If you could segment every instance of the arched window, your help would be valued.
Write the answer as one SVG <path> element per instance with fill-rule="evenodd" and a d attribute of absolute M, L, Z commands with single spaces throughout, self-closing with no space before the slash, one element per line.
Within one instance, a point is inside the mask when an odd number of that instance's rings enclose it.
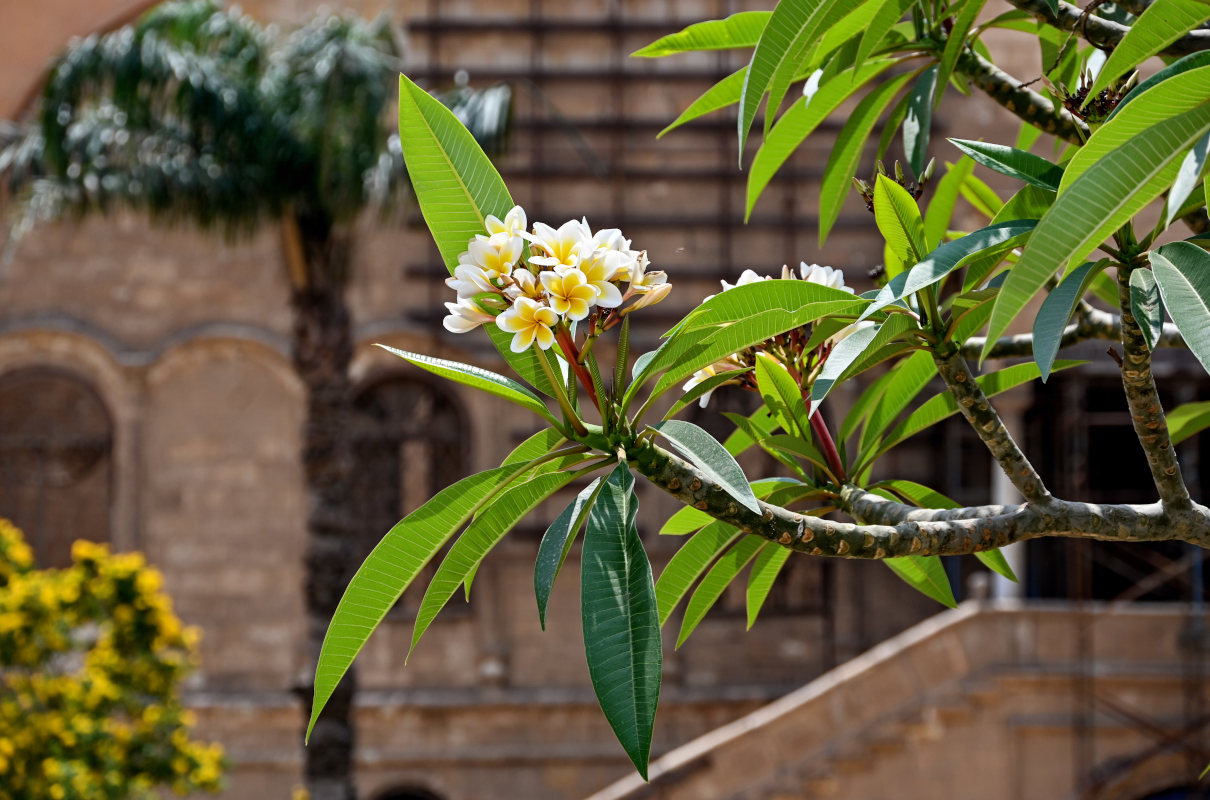
<path fill-rule="evenodd" d="M 28 368 L 0 376 L 0 515 L 10 519 L 24 531 L 40 567 L 56 567 L 69 565 L 71 545 L 76 540 L 108 541 L 110 537 L 111 459 L 113 433 L 110 415 L 95 390 L 84 380 L 69 372 L 48 368 Z"/>
<path fill-rule="evenodd" d="M 445 487 L 468 475 L 470 426 L 458 398 L 441 386 L 421 377 L 393 376 L 369 384 L 355 398 L 354 442 L 355 470 L 353 493 L 360 534 L 360 557 L 364 557 L 394 524 Z M 409 600 L 413 592 L 408 592 L 396 609 L 408 609 L 414 606 Z"/>

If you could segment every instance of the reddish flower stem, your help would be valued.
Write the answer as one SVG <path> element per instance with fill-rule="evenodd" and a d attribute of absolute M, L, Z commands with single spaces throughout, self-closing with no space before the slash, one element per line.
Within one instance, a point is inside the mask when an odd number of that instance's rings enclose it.
<path fill-rule="evenodd" d="M 810 418 L 811 428 L 823 452 L 825 459 L 839 482 L 843 484 L 846 480 L 845 471 L 835 444 L 820 411 L 816 411 Z"/>
<path fill-rule="evenodd" d="M 597 410 L 601 412 L 600 403 L 597 397 L 591 377 L 579 360 L 579 351 L 568 331 L 565 327 L 560 326 L 555 333 L 557 341 L 564 355 L 578 379 L 585 389 Z"/>

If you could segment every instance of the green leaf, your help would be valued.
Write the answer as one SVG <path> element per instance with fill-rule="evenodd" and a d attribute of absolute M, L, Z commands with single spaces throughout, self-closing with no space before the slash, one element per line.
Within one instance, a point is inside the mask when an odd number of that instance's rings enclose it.
<path fill-rule="evenodd" d="M 694 386 L 678 399 L 664 416 L 665 419 L 672 418 L 685 407 L 726 383 L 735 381 L 744 375 L 752 371 L 749 367 L 743 369 L 727 370 L 707 378 Z"/>
<path fill-rule="evenodd" d="M 791 550 L 771 542 L 765 542 L 758 554 L 749 575 L 746 597 L 747 619 L 747 628 L 751 629 L 778 576 L 791 554 Z"/>
<path fill-rule="evenodd" d="M 751 448 L 758 440 L 772 433 L 777 428 L 777 424 L 767 410 L 762 407 L 753 412 L 749 417 L 736 417 L 744 420 L 744 427 L 738 426 L 727 438 L 723 445 L 731 455 L 737 456 Z"/>
<path fill-rule="evenodd" d="M 1207 153 L 1210 148 L 1210 132 L 1192 146 L 1181 164 L 1176 178 L 1168 195 L 1165 226 L 1169 226 L 1179 214 L 1183 205 L 1201 181 L 1207 165 Z"/>
<path fill-rule="evenodd" d="M 709 514 L 689 506 L 684 506 L 671 516 L 659 531 L 659 535 L 681 535 L 693 532 L 715 521 Z M 759 499 L 764 499 L 771 495 L 774 491 L 791 487 L 799 487 L 804 486 L 801 482 L 790 478 L 779 477 L 755 480 L 751 484 L 754 495 Z"/>
<path fill-rule="evenodd" d="M 719 486 L 741 505 L 757 514 L 761 514 L 761 509 L 742 470 L 734 458 L 721 444 L 702 428 L 683 420 L 665 420 L 652 427 L 673 445 L 711 481 Z"/>
<path fill-rule="evenodd" d="M 600 705 L 621 745 L 642 777 L 646 780 L 652 733 L 660 688 L 662 651 L 652 572 L 635 525 L 638 504 L 634 491 L 634 482 L 625 464 L 619 464 L 607 479 L 588 520 L 583 549 L 581 579 L 581 601 L 585 649 L 591 680 Z"/>
<path fill-rule="evenodd" d="M 716 561 L 694 592 L 687 606 L 675 647 L 680 647 L 722 595 L 726 588 L 742 569 L 755 558 L 759 550 L 766 544 L 766 540 L 753 535 L 748 535 L 743 537 Z"/>
<path fill-rule="evenodd" d="M 845 101 L 871 80 L 896 63 L 894 59 L 878 59 L 844 71 L 822 85 L 808 101 L 795 102 L 777 122 L 760 146 L 750 167 L 747 189 L 745 219 L 750 218 L 755 203 L 777 171 L 804 140 Z"/>
<path fill-rule="evenodd" d="M 1060 348 L 1062 335 L 1077 304 L 1084 296 L 1091 281 L 1109 264 L 1106 259 L 1095 262 L 1086 262 L 1066 276 L 1061 283 L 1051 291 L 1041 305 L 1033 327 L 1034 358 L 1040 370 L 1040 376 L 1044 383 L 1048 379 L 1052 366 Z"/>
<path fill-rule="evenodd" d="M 550 525 L 541 540 L 535 565 L 534 584 L 541 626 L 545 630 L 546 611 L 554 583 L 570 551 L 578 532 L 584 524 L 602 486 L 601 478 L 592 481 L 559 515 Z"/>
<path fill-rule="evenodd" d="M 1149 349 L 1154 350 L 1162 334 L 1165 315 L 1164 307 L 1155 278 L 1151 271 L 1144 269 L 1136 269 L 1130 276 L 1130 291 L 1131 311 L 1143 334 Z"/>
<path fill-rule="evenodd" d="M 907 271 L 895 277 L 883 287 L 858 319 L 864 319 L 874 312 L 900 301 L 941 280 L 954 271 L 978 257 L 991 256 L 1004 253 L 1017 246 L 1032 234 L 1037 224 L 1036 220 L 1016 220 L 991 225 L 941 245 L 926 258 Z"/>
<path fill-rule="evenodd" d="M 955 608 L 957 604 L 952 592 L 943 564 L 939 556 L 912 556 L 884 559 L 883 563 L 908 584 L 922 593 L 948 607 Z"/>
<path fill-rule="evenodd" d="M 807 410 L 803 401 L 801 388 L 783 365 L 769 358 L 757 357 L 755 370 L 758 388 L 765 405 L 786 432 L 799 437 L 810 437 L 810 424 Z"/>
<path fill-rule="evenodd" d="M 1059 191 L 1060 197 L 1093 165 L 1128 142 L 1138 139 L 1141 134 L 1156 125 L 1198 108 L 1206 102 L 1210 83 L 1210 61 L 1202 65 L 1171 73 L 1166 80 L 1152 85 L 1141 95 L 1133 92 L 1129 95 L 1134 101 L 1124 108 L 1121 104 L 1108 121 L 1097 129 L 1083 146 L 1077 150 L 1065 167 Z"/>
<path fill-rule="evenodd" d="M 896 95 L 914 73 L 908 73 L 891 78 L 874 89 L 862 99 L 849 117 L 837 138 L 825 169 L 820 194 L 819 240 L 821 247 L 839 215 L 845 196 L 851 187 L 851 177 L 856 173 L 865 141 L 879 118 L 891 103 Z"/>
<path fill-rule="evenodd" d="M 870 55 L 882 42 L 895 25 L 903 16 L 907 9 L 913 4 L 914 0 L 872 0 L 878 7 L 863 35 L 854 62 L 856 64 L 864 64 Z"/>
<path fill-rule="evenodd" d="M 914 175 L 918 177 L 922 174 L 926 162 L 934 103 L 934 94 L 943 95 L 945 85 L 940 93 L 936 92 L 939 65 L 934 65 L 925 69 L 917 79 L 909 96 L 906 116 L 903 122 L 903 142 L 909 165 Z"/>
<path fill-rule="evenodd" d="M 863 454 L 874 445 L 875 441 L 886 433 L 892 421 L 899 416 L 920 393 L 937 373 L 936 366 L 931 353 L 922 350 L 903 360 L 893 370 L 894 378 L 889 381 L 884 392 L 872 410 L 860 441 L 859 449 Z"/>
<path fill-rule="evenodd" d="M 1210 401 L 1203 401 L 1183 404 L 1171 410 L 1166 416 L 1171 440 L 1174 445 L 1178 444 L 1210 426 Z"/>
<path fill-rule="evenodd" d="M 1056 193 L 1027 183 L 1020 189 L 1002 206 L 1000 210 L 992 220 L 992 224 L 1019 219 L 1040 219 L 1047 213 L 1055 201 Z"/>
<path fill-rule="evenodd" d="M 1189 348 L 1209 373 L 1210 371 L 1210 254 L 1193 244 L 1181 241 L 1168 244 L 1150 252 L 1151 265 L 1164 304 Z"/>
<path fill-rule="evenodd" d="M 776 451 L 790 458 L 801 458 L 807 460 L 817 468 L 826 472 L 829 471 L 825 458 L 819 450 L 810 439 L 794 435 L 779 434 L 771 436 L 763 441 L 762 445 L 765 449 Z"/>
<path fill-rule="evenodd" d="M 948 83 L 958 59 L 966 45 L 966 38 L 984 5 L 986 0 L 967 0 L 954 21 L 953 26 L 947 36 L 946 44 L 940 61 L 937 82 L 939 86 L 944 87 Z M 938 92 L 933 107 L 939 106 L 944 92 Z"/>
<path fill-rule="evenodd" d="M 1147 59 L 1158 54 L 1170 44 L 1207 21 L 1208 14 L 1206 4 L 1197 0 L 1164 0 L 1150 6 L 1134 21 L 1121 41 L 1116 44 L 1086 96 L 1092 99 L 1116 79 L 1130 71 Z"/>
<path fill-rule="evenodd" d="M 1124 110 L 1126 106 L 1136 100 L 1157 85 L 1181 73 L 1210 65 L 1210 51 L 1201 51 L 1180 58 L 1142 81 L 1133 88 L 1110 113 L 1106 121 L 1107 123 Z"/>
<path fill-rule="evenodd" d="M 726 523 L 710 519 L 710 523 L 703 527 L 682 545 L 669 561 L 655 585 L 659 622 L 661 626 L 666 623 L 672 612 L 688 592 L 694 583 L 714 560 L 742 534 L 738 529 Z"/>
<path fill-rule="evenodd" d="M 995 218 L 1003 208 L 1003 203 L 994 190 L 983 181 L 972 174 L 967 176 L 960 188 L 960 192 L 971 206 L 991 220 Z"/>
<path fill-rule="evenodd" d="M 909 480 L 889 480 L 881 484 L 910 503 L 922 508 L 947 509 L 957 508 L 961 505 L 948 497 L 924 485 Z M 994 549 L 975 553 L 976 558 L 993 571 L 1014 582 L 1018 579 L 1000 550 Z"/>
<path fill-rule="evenodd" d="M 409 656 L 438 613 L 454 595 L 457 590 L 477 568 L 487 554 L 516 524 L 542 502 L 569 482 L 573 475 L 563 472 L 549 472 L 540 474 L 503 492 L 479 513 L 446 554 L 428 586 L 418 609 L 412 638 L 408 653 Z"/>
<path fill-rule="evenodd" d="M 775 8 L 762 33 L 750 60 L 741 96 L 738 123 L 738 151 L 741 156 L 758 108 L 776 73 L 784 63 L 792 68 L 798 65 L 826 30 L 842 18 L 852 7 L 844 0 L 782 0 Z M 773 116 L 778 109 L 772 102 L 766 113 Z"/>
<path fill-rule="evenodd" d="M 1051 275 L 1063 269 L 1069 260 L 1083 255 L 1140 211 L 1168 186 L 1178 166 L 1174 160 L 1210 129 L 1210 102 L 1157 124 L 1138 137 L 1127 142 L 1093 165 L 1060 195 L 1048 214 L 1040 221 L 1016 266 L 1011 270 L 994 307 L 982 358 Z"/>
<path fill-rule="evenodd" d="M 876 177 L 874 191 L 874 208 L 876 224 L 888 245 L 906 266 L 913 266 L 922 259 L 928 251 L 922 218 L 915 200 L 905 189 L 887 176 L 880 174 Z"/>
<path fill-rule="evenodd" d="M 738 102 L 746 76 L 747 66 L 720 80 L 688 106 L 674 121 L 656 135 L 659 139 L 674 129 L 692 120 L 711 112 Z"/>
<path fill-rule="evenodd" d="M 945 419 L 957 412 L 957 404 L 950 392 L 942 392 L 926 401 L 898 425 L 878 448 L 877 454 L 881 455 L 908 438 Z M 986 396 L 990 397 L 1040 377 L 1036 363 L 1026 363 L 1011 366 L 999 371 L 978 377 L 977 382 Z M 1087 363 L 1083 361 L 1058 361 L 1053 366 L 1052 373 Z"/>
<path fill-rule="evenodd" d="M 948 164 L 946 173 L 937 184 L 924 216 L 924 223 L 926 243 L 929 253 L 943 243 L 946 233 L 949 228 L 961 186 L 973 170 L 974 162 L 969 157 L 964 157 L 955 164 Z"/>
<path fill-rule="evenodd" d="M 324 706 L 373 631 L 417 575 L 441 548 L 498 489 L 525 472 L 524 466 L 508 465 L 467 477 L 447 487 L 391 528 L 362 564 L 348 585 L 328 626 L 315 672 L 313 705 L 307 733 L 308 737 Z"/>
<path fill-rule="evenodd" d="M 1057 193 L 1063 174 L 1063 168 L 1041 157 L 1025 151 L 1002 145 L 952 138 L 949 141 L 977 162 L 999 173 L 1022 180 L 1029 184 Z"/>
<path fill-rule="evenodd" d="M 739 48 L 755 46 L 771 14 L 767 11 L 747 11 L 733 14 L 723 19 L 711 20 L 693 24 L 676 33 L 665 36 L 633 53 L 631 57 L 661 57 L 684 52 Z"/>
<path fill-rule="evenodd" d="M 550 412 L 542 400 L 521 384 L 506 377 L 478 367 L 400 350 L 381 344 L 377 346 L 402 358 L 410 363 L 438 376 L 475 388 L 517 404 L 537 414 L 557 426 L 561 424 Z"/>
<path fill-rule="evenodd" d="M 814 414 L 846 369 L 866 353 L 875 341 L 883 327 L 899 328 L 901 332 L 911 326 L 906 318 L 900 315 L 894 315 L 881 326 L 869 323 L 862 323 L 851 333 L 843 338 L 834 346 L 821 371 L 811 386 L 810 397 L 811 405 L 809 413 Z M 805 429 L 802 436 L 806 437 Z"/>

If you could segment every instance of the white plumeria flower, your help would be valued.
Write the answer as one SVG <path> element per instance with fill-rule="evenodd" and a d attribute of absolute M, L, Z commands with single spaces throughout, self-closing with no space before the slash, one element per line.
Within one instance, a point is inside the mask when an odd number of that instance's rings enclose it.
<path fill-rule="evenodd" d="M 611 282 L 616 279 L 618 271 L 616 260 L 607 257 L 615 254 L 602 250 L 596 250 L 587 258 L 581 261 L 580 270 L 584 275 L 587 282 L 597 294 L 596 305 L 606 308 L 615 308 L 622 303 L 623 297 L 618 287 Z"/>
<path fill-rule="evenodd" d="M 524 249 L 524 240 L 519 236 L 511 236 L 503 231 L 489 236 L 478 235 L 468 245 L 469 262 L 482 267 L 485 271 L 499 275 L 508 275 L 516 264 L 521 260 Z"/>
<path fill-rule="evenodd" d="M 645 293 L 658 286 L 667 284 L 667 274 L 663 271 L 656 271 L 646 272 L 650 263 L 647 257 L 646 251 L 642 251 L 636 259 L 634 268 L 629 278 L 629 289 L 636 293 Z"/>
<path fill-rule="evenodd" d="M 652 286 L 644 287 L 638 295 L 638 299 L 629 307 L 631 311 L 647 307 L 660 302 L 670 293 L 672 285 L 664 282 Z"/>
<path fill-rule="evenodd" d="M 639 255 L 636 251 L 630 249 L 631 240 L 624 238 L 619 228 L 598 230 L 594 235 L 591 242 L 593 257 L 605 259 L 609 267 L 615 270 L 613 280 L 629 280 L 630 274 L 636 263 Z"/>
<path fill-rule="evenodd" d="M 542 251 L 543 255 L 530 256 L 529 263 L 543 267 L 553 268 L 557 266 L 579 267 L 582 252 L 590 247 L 592 235 L 585 221 L 569 220 L 557 229 L 540 222 L 534 223 L 533 233 L 525 237 Z"/>
<path fill-rule="evenodd" d="M 683 391 L 688 392 L 696 386 L 706 380 L 718 374 L 717 364 L 705 367 L 697 371 L 683 386 Z M 706 408 L 714 389 L 711 389 L 703 394 L 698 400 L 700 408 Z"/>
<path fill-rule="evenodd" d="M 506 233 L 509 237 L 521 236 L 527 229 L 527 218 L 524 209 L 516 204 L 506 215 L 503 221 L 493 215 L 488 215 L 485 219 L 485 226 L 489 234 Z"/>
<path fill-rule="evenodd" d="M 469 298 L 484 292 L 496 291 L 496 287 L 491 280 L 500 278 L 499 273 L 489 273 L 480 266 L 470 263 L 462 263 L 455 268 L 454 276 L 446 279 L 445 284 L 457 292 L 459 300 Z"/>
<path fill-rule="evenodd" d="M 731 284 L 724 280 L 720 281 L 724 291 L 740 286 L 746 285 L 764 280 L 771 280 L 769 276 L 761 276 L 751 269 L 745 269 L 735 284 Z"/>
<path fill-rule="evenodd" d="M 855 322 L 843 328 L 831 337 L 829 339 L 830 344 L 834 346 L 849 336 L 860 330 L 876 325 L 873 320 L 862 320 L 864 321 Z"/>
<path fill-rule="evenodd" d="M 443 326 L 448 330 L 455 333 L 465 333 L 494 320 L 494 316 L 484 311 L 470 299 L 461 299 L 456 303 L 444 303 L 450 314 L 443 319 Z"/>
<path fill-rule="evenodd" d="M 581 270 L 574 268 L 564 268 L 554 271 L 543 271 L 539 276 L 543 287 L 548 295 L 550 304 L 554 311 L 572 321 L 577 321 L 585 318 L 597 298 L 597 291 Z"/>
<path fill-rule="evenodd" d="M 504 331 L 514 333 L 510 348 L 514 353 L 525 352 L 536 340 L 541 350 L 549 349 L 555 340 L 552 329 L 558 322 L 558 316 L 553 309 L 527 297 L 518 297 L 509 309 L 503 312 L 495 318 L 499 328 Z"/>
<path fill-rule="evenodd" d="M 544 291 L 542 286 L 535 275 L 527 267 L 517 267 L 512 274 L 512 285 L 505 289 L 504 294 L 511 299 L 515 299 L 521 296 L 526 296 L 532 299 L 539 300 L 544 297 Z"/>
<path fill-rule="evenodd" d="M 817 264 L 806 265 L 806 262 L 800 262 L 800 271 L 803 280 L 841 290 L 852 294 L 856 294 L 852 288 L 845 285 L 843 271 L 827 266 L 821 266 Z"/>

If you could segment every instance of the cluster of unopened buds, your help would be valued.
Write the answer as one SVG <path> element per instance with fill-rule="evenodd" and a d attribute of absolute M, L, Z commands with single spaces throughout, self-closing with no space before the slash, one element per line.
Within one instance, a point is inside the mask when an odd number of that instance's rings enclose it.
<path fill-rule="evenodd" d="M 485 218 L 486 234 L 476 235 L 446 283 L 458 293 L 458 301 L 445 303 L 449 313 L 443 320 L 444 328 L 460 334 L 491 322 L 512 335 L 511 351 L 521 353 L 536 343 L 543 350 L 547 349 L 575 323 L 587 324 L 591 337 L 617 324 L 631 311 L 661 302 L 672 289 L 663 271 L 649 271 L 646 251 L 634 251 L 619 229 L 591 230 L 586 220 L 569 220 L 556 229 L 537 221 L 529 231 L 525 211 L 517 205 L 501 220 L 491 214 Z"/>
<path fill-rule="evenodd" d="M 856 326 L 849 326 L 821 344 L 808 349 L 811 333 L 809 326 L 782 333 L 774 338 L 723 359 L 696 372 L 683 387 L 685 393 L 713 376 L 732 371 L 736 372 L 735 381 L 725 381 L 723 385 L 732 383 L 754 390 L 758 389 L 752 371 L 757 357 L 769 358 L 785 367 L 794 376 L 801 386 L 809 385 L 812 375 L 818 371 L 836 343 L 854 330 Z M 789 266 L 783 266 L 780 278 L 784 280 L 799 279 L 853 294 L 855 290 L 845 285 L 843 272 L 839 269 L 801 262 L 797 275 Z M 772 276 L 761 276 L 749 268 L 743 272 L 735 285 L 721 280 L 723 291 L 764 280 L 773 280 Z M 702 408 L 706 407 L 713 392 L 713 388 L 698 399 Z"/>

